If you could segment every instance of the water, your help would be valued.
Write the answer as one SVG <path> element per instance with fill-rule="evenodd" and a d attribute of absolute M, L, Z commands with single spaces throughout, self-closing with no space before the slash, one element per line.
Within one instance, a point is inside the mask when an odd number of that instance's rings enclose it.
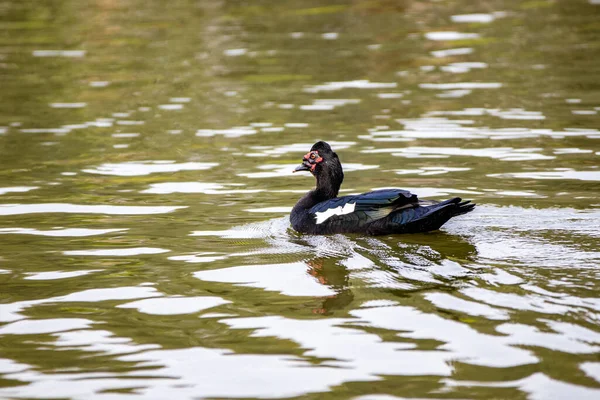
<path fill-rule="evenodd" d="M 599 5 L 597 1 L 334 1 L 285 2 L 187 1 L 8 1 L 1 3 L 0 16 L 0 398 L 59 398 L 64 399 L 321 398 L 375 400 L 399 398 L 466 398 L 590 399 L 600 397 L 600 274 L 600 168 Z M 290 230 L 287 213 L 313 182 L 310 176 L 290 173 L 310 147 L 318 139 L 330 141 L 346 168 L 343 195 L 385 187 L 405 187 L 425 198 L 460 196 L 477 201 L 477 211 L 455 219 L 435 233 L 371 238 L 358 235 L 304 236 Z"/>

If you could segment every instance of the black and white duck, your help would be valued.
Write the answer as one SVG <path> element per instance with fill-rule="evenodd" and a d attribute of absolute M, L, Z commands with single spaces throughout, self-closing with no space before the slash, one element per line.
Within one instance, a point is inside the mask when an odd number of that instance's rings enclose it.
<path fill-rule="evenodd" d="M 337 155 L 326 142 L 320 141 L 313 145 L 310 151 L 303 158 L 303 162 L 293 172 L 310 171 L 316 179 L 316 188 L 310 191 L 299 200 L 292 210 L 290 218 L 292 226 L 297 232 L 311 234 L 360 233 L 371 235 L 426 232 L 436 230 L 453 217 L 472 211 L 476 205 L 457 197 L 445 201 L 419 200 L 417 196 L 406 190 L 398 189 L 383 189 L 356 195 L 337 197 L 344 177 L 342 166 Z"/>

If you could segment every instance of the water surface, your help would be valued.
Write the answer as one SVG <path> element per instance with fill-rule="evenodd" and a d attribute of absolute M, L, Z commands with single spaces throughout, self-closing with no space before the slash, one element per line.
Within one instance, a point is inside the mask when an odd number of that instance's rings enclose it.
<path fill-rule="evenodd" d="M 27 2 L 7 0 L 0 10 L 0 397 L 20 399 L 307 398 L 359 399 L 426 398 L 592 399 L 600 397 L 600 209 L 600 85 L 600 3 L 591 0 L 379 1 L 238 2 L 225 0 L 153 2 L 100 0 Z M 313 186 L 313 177 L 290 173 L 316 140 L 328 140 L 342 159 L 346 174 L 343 195 L 387 187 L 404 187 L 427 199 L 460 196 L 478 202 L 476 211 L 451 221 L 437 233 L 369 238 L 360 235 L 306 236 L 292 232 L 287 215 L 299 197 Z"/>

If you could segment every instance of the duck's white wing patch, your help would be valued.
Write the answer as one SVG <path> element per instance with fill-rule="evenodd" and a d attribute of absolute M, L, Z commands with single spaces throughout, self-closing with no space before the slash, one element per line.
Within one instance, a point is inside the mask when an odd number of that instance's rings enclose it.
<path fill-rule="evenodd" d="M 316 218 L 316 224 L 320 224 L 324 222 L 331 217 L 337 215 L 343 215 L 348 214 L 354 212 L 356 203 L 348 203 L 343 206 L 340 206 L 333 208 L 328 209 L 322 212 L 315 212 Z"/>

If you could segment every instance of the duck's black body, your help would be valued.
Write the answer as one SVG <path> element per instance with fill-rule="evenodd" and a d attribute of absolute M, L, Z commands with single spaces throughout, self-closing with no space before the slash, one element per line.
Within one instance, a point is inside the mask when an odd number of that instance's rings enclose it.
<path fill-rule="evenodd" d="M 312 234 L 357 233 L 373 235 L 425 232 L 438 229 L 452 217 L 472 211 L 475 205 L 468 201 L 462 202 L 459 197 L 440 202 L 419 200 L 416 195 L 402 189 L 384 189 L 357 195 L 337 197 L 343 178 L 343 171 L 337 155 L 326 142 L 317 142 L 303 158 L 303 162 L 295 171 L 308 170 L 317 178 L 317 188 L 309 192 L 295 205 L 290 216 L 292 227 L 298 232 Z"/>

